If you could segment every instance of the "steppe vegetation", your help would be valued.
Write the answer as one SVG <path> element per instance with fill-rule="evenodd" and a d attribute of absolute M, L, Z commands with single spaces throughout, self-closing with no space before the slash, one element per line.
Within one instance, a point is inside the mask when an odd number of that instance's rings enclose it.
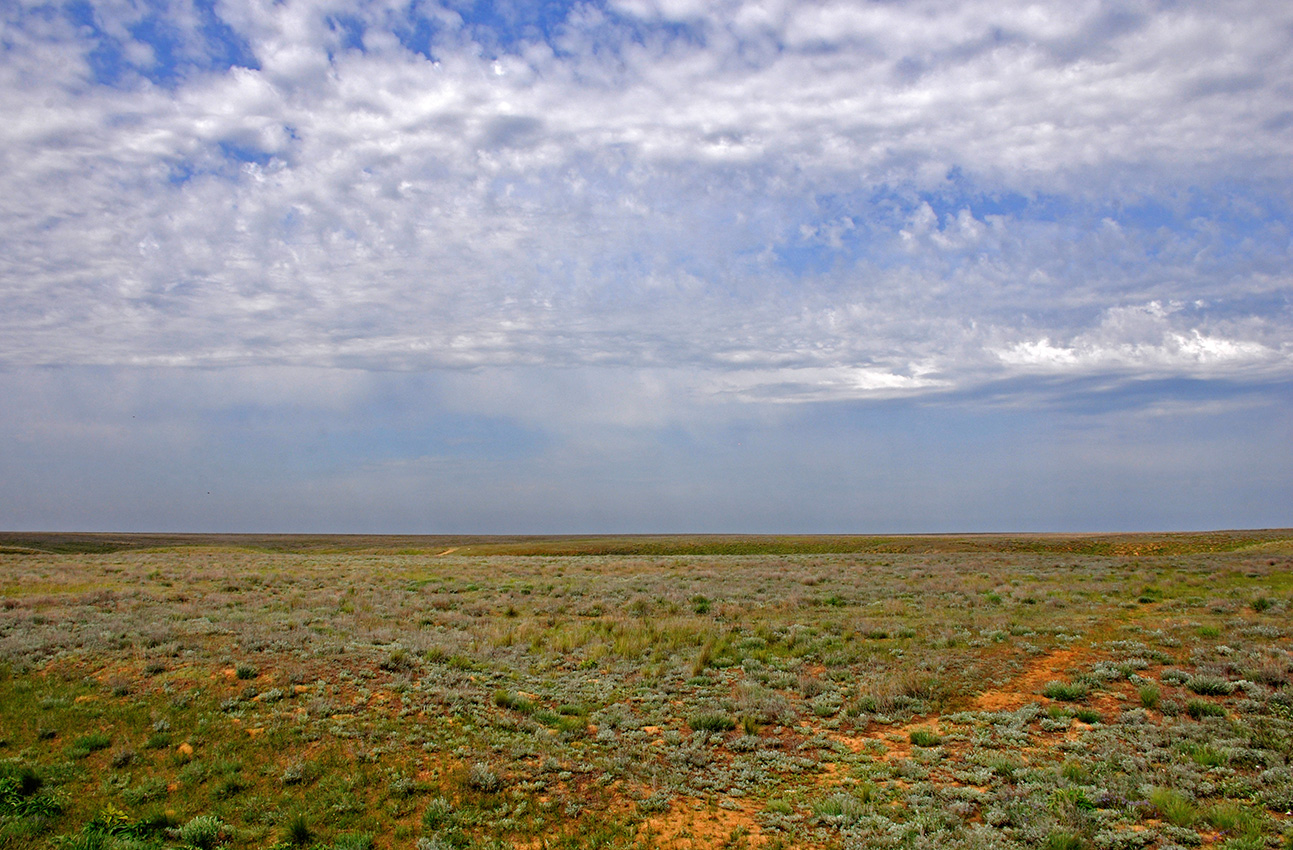
<path fill-rule="evenodd" d="M 417 848 L 901 848 L 1293 848 L 1293 531 L 1179 535 L 963 537 L 342 538 L 0 535 L 0 848 Z"/>

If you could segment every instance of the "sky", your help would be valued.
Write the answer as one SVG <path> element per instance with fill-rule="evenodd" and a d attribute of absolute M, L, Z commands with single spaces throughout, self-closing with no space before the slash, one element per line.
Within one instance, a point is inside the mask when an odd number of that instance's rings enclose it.
<path fill-rule="evenodd" d="M 590 2 L 431 0 L 2 0 L 0 29 L 0 528 L 23 530 L 472 533 L 1133 531 L 1293 526 L 1293 8 L 1286 0 L 851 0 L 594 0 Z"/>

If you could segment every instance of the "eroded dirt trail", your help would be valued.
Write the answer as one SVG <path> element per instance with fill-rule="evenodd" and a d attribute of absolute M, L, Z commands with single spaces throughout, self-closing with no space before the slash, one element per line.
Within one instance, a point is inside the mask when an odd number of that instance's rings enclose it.
<path fill-rule="evenodd" d="M 985 691 L 977 696 L 972 703 L 973 709 L 983 711 L 1012 711 L 1040 698 L 1042 688 L 1050 681 L 1066 678 L 1068 673 L 1080 664 L 1091 659 L 1092 651 L 1085 647 L 1071 647 L 1053 651 L 1032 660 L 1023 672 L 1004 688 Z"/>
<path fill-rule="evenodd" d="M 1030 661 L 1024 671 L 1003 688 L 982 692 L 971 701 L 969 708 L 978 711 L 1013 711 L 1026 705 L 1044 700 L 1041 691 L 1049 681 L 1068 679 L 1075 669 L 1091 661 L 1094 654 L 1088 647 L 1070 647 L 1052 651 Z M 854 734 L 828 733 L 831 739 L 845 745 L 856 754 L 872 746 L 875 759 L 887 762 L 910 757 L 912 750 L 910 734 L 917 729 L 926 729 L 938 735 L 941 731 L 942 716 L 938 715 L 927 715 L 900 726 L 875 726 L 863 732 Z M 873 747 L 877 742 L 884 748 Z"/>

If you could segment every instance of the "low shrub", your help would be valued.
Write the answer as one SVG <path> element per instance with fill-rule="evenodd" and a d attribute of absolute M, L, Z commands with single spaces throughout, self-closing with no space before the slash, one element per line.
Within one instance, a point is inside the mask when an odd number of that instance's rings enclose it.
<path fill-rule="evenodd" d="M 498 791 L 503 784 L 499 777 L 484 762 L 477 762 L 472 765 L 468 772 L 465 785 L 470 789 L 484 793 L 492 793 Z"/>
<path fill-rule="evenodd" d="M 443 797 L 436 797 L 429 802 L 422 815 L 422 824 L 425 831 L 432 833 L 458 825 L 458 816 L 451 803 Z"/>
<path fill-rule="evenodd" d="M 820 800 L 813 805 L 814 814 L 823 819 L 855 821 L 865 814 L 865 806 L 861 801 L 849 794 L 840 792 Z"/>
<path fill-rule="evenodd" d="M 1203 675 L 1193 675 L 1184 683 L 1190 691 L 1202 695 L 1229 695 L 1234 689 L 1233 683 L 1219 677 Z"/>
<path fill-rule="evenodd" d="M 210 850 L 219 844 L 225 826 L 218 817 L 211 815 L 200 815 L 193 818 L 179 828 L 178 832 L 180 838 L 184 843 L 200 850 Z"/>
<path fill-rule="evenodd" d="M 1288 680 L 1289 669 L 1287 663 L 1281 662 L 1274 659 L 1266 659 L 1245 670 L 1244 677 L 1249 680 L 1276 688 L 1283 686 Z"/>

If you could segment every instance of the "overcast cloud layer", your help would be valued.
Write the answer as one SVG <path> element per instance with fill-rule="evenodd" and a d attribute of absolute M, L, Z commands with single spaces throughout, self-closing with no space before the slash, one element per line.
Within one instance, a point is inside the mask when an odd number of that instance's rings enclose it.
<path fill-rule="evenodd" d="M 713 2 L 630 0 L 600 3 L 110 0 L 49 4 L 21 1 L 0 6 L 0 385 L 8 402 L 0 415 L 0 527 L 380 531 L 882 531 L 1213 527 L 1293 524 L 1293 232 L 1293 6 L 1286 2 Z"/>

